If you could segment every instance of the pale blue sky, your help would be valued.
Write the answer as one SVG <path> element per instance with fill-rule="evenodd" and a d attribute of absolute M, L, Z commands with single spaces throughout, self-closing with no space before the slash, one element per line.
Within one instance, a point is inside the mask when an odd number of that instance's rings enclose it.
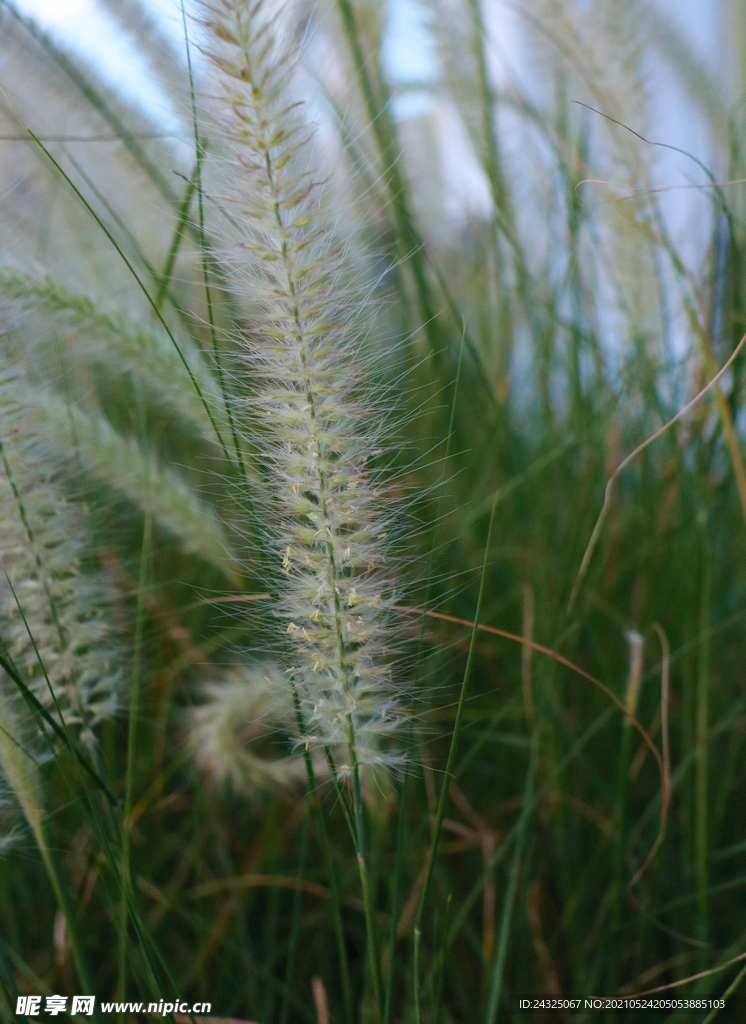
<path fill-rule="evenodd" d="M 175 124 L 173 107 L 151 80 L 146 64 L 118 29 L 115 20 L 98 6 L 95 0 L 15 0 L 19 7 L 39 20 L 61 40 L 95 61 L 103 75 L 130 97 L 145 101 L 149 112 L 169 126 Z M 434 77 L 435 68 L 421 9 L 416 0 L 390 0 L 385 62 L 390 75 L 404 82 L 422 81 Z M 702 131 L 702 122 L 693 116 L 686 99 L 661 64 L 655 85 L 655 138 L 691 151 L 708 164 L 713 160 L 710 142 Z M 725 36 L 721 22 L 722 11 L 727 11 L 730 0 L 657 0 L 680 22 L 696 51 L 706 58 L 712 68 L 722 70 L 727 63 L 719 49 Z M 527 62 L 521 58 L 521 37 L 509 0 L 487 0 L 484 6 L 494 42 L 492 52 L 494 73 L 500 77 L 502 60 L 506 60 L 512 73 L 521 78 Z M 478 201 L 479 181 L 468 173 L 468 160 L 461 159 L 460 126 L 455 122 L 449 127 L 447 112 L 441 112 L 441 131 L 454 133 L 450 144 L 442 146 L 445 163 L 458 157 L 459 172 L 454 179 L 454 188 Z M 167 26 L 176 46 L 183 45 L 179 0 L 148 0 L 148 11 Z M 661 184 L 703 179 L 692 163 L 670 154 L 658 167 Z M 674 222 L 682 224 L 691 218 L 698 205 L 691 192 L 672 193 L 664 202 Z M 422 92 L 397 99 L 396 112 L 400 118 L 421 112 L 432 101 Z"/>
<path fill-rule="evenodd" d="M 118 31 L 115 21 L 92 0 L 16 0 L 19 8 L 35 17 L 68 45 L 96 61 L 104 75 L 130 95 L 147 99 L 150 110 L 154 101 L 153 90 L 145 65 L 132 46 Z M 406 81 L 424 80 L 433 76 L 433 58 L 423 23 L 422 11 L 415 0 L 390 0 L 386 67 L 394 77 Z M 722 65 L 722 55 L 717 52 L 722 39 L 721 8 L 729 0 L 658 0 L 658 5 L 672 13 L 685 29 L 695 49 L 715 68 Z M 512 65 L 520 71 L 520 54 L 516 46 L 517 34 L 509 3 L 494 0 L 485 5 L 501 50 L 509 56 Z M 178 0 L 148 0 L 148 11 L 169 28 L 178 44 L 181 40 L 181 19 Z M 409 101 L 400 107 L 404 115 L 417 108 Z M 168 105 L 161 104 L 162 112 L 168 117 Z"/>
<path fill-rule="evenodd" d="M 159 91 L 154 91 L 146 65 L 134 48 L 119 30 L 116 21 L 93 0 L 16 0 L 17 7 L 37 20 L 68 46 L 93 60 L 104 77 L 132 98 L 146 101 L 149 111 L 156 116 L 171 120 L 173 113 L 168 102 Z M 148 11 L 167 25 L 177 40 L 181 31 L 180 8 L 174 0 L 148 0 Z"/>

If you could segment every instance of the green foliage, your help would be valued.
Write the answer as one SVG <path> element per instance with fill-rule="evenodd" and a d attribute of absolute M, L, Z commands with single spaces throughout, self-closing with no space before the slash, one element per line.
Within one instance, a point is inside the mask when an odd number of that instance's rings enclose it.
<path fill-rule="evenodd" d="M 211 1001 L 213 1014 L 265 1023 L 321 1021 L 388 1024 L 515 1020 L 509 996 L 639 992 L 717 968 L 744 952 L 744 664 L 746 484 L 743 354 L 692 409 L 625 466 L 604 504 L 604 489 L 615 468 L 708 383 L 737 347 L 744 329 L 742 186 L 715 184 L 704 147 L 691 157 L 658 146 L 653 69 L 663 60 L 689 116 L 702 118 L 724 179 L 743 178 L 742 96 L 734 102 L 653 0 L 514 3 L 528 86 L 493 67 L 496 6 L 471 0 L 426 0 L 420 8 L 438 60 L 431 81 L 405 85 L 386 75 L 384 5 L 364 0 L 292 6 L 308 28 L 301 46 L 288 13 L 272 26 L 299 64 L 252 40 L 264 85 L 238 69 L 232 103 L 246 129 L 213 130 L 224 91 L 205 55 L 205 10 L 193 10 L 183 60 L 138 0 L 107 4 L 177 110 L 166 131 L 2 0 L 0 30 L 3 198 L 0 207 L 0 559 L 0 693 L 2 1014 L 15 1017 L 14 992 L 82 992 L 89 983 L 100 999 Z M 405 768 L 343 769 L 337 752 L 358 749 L 340 733 L 310 733 L 330 705 L 347 728 L 347 700 L 382 700 L 379 675 L 390 660 L 399 696 L 395 722 Z M 325 398 L 320 476 L 307 460 L 308 404 L 293 383 L 301 353 L 283 346 L 293 316 L 319 329 L 302 340 Z M 729 988 L 730 1017 L 744 1012 L 737 963 L 671 989 L 673 997 L 715 998 Z M 686 180 L 703 184 L 687 209 L 697 231 L 677 229 L 672 196 L 653 189 Z M 318 584 L 331 563 L 343 568 L 344 607 L 325 619 Z M 273 120 L 299 137 L 267 145 L 285 175 L 275 196 L 260 153 Z M 309 678 L 342 651 L 341 678 L 315 702 Z M 376 521 L 377 488 L 394 499 L 374 544 L 362 520 Z M 306 174 L 333 196 L 334 229 L 318 211 Z M 306 591 L 289 596 L 282 576 L 296 558 Z M 291 687 L 284 667 L 308 655 L 316 666 Z M 295 473 L 298 507 L 283 511 L 277 495 Z M 270 256 L 291 265 L 295 309 Z M 363 469 L 377 485 L 348 513 Z M 229 135 L 244 153 L 240 202 Z M 731 62 L 742 68 L 741 35 L 733 30 Z M 387 555 L 386 584 L 365 575 Z M 362 761 L 387 761 L 375 738 Z M 413 91 L 421 113 L 401 117 Z M 444 156 L 460 145 L 458 175 Z M 335 623 L 358 638 L 335 642 Z M 333 518 L 331 547 L 317 536 Z M 313 145 L 298 129 L 317 122 Z"/>

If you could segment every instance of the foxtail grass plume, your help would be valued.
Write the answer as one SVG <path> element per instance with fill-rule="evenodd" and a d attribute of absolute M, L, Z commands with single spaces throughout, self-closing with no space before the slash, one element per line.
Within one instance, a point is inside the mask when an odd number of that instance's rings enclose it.
<path fill-rule="evenodd" d="M 301 755 L 277 756 L 287 738 L 297 734 L 292 699 L 285 674 L 273 663 L 232 668 L 221 678 L 206 685 L 203 690 L 204 703 L 192 710 L 189 743 L 196 760 L 214 784 L 230 786 L 234 791 L 254 800 L 259 800 L 266 794 L 291 793 L 305 778 L 305 767 Z M 319 760 L 315 769 L 323 775 L 325 770 L 324 762 Z"/>
<path fill-rule="evenodd" d="M 33 752 L 28 743 L 29 715 L 20 706 L 14 694 L 7 687 L 5 678 L 0 678 L 0 772 L 3 781 L 10 789 L 40 847 L 44 849 L 42 787 L 39 766 Z M 9 841 L 14 837 L 14 831 L 6 833 Z M 7 844 L 0 839 L 0 851 Z"/>
<path fill-rule="evenodd" d="M 0 392 L 0 634 L 19 672 L 40 702 L 58 719 L 61 714 L 67 727 L 80 727 L 82 740 L 92 747 L 94 725 L 117 712 L 121 685 L 121 656 L 105 613 L 115 596 L 102 573 L 83 572 L 84 534 L 81 510 L 67 501 L 60 487 L 56 485 L 44 459 L 44 452 L 19 409 Z M 17 719 L 25 720 L 29 713 L 14 684 L 0 672 L 4 703 L 18 703 Z"/>
<path fill-rule="evenodd" d="M 319 182 L 312 168 L 313 130 L 304 118 L 304 106 L 290 98 L 294 57 L 280 46 L 280 16 L 264 1 L 217 0 L 199 5 L 207 35 L 203 50 L 221 79 L 214 107 L 213 131 L 228 147 L 221 188 L 234 235 L 228 253 L 231 275 L 258 312 L 253 318 L 258 329 L 242 337 L 242 364 L 251 377 L 252 395 L 246 402 L 247 415 L 260 419 L 257 443 L 269 468 L 266 519 L 271 527 L 271 570 L 277 569 L 278 608 L 288 649 L 287 676 L 296 693 L 303 725 L 301 743 L 333 755 L 338 776 L 355 775 L 359 765 L 389 765 L 398 759 L 390 744 L 404 717 L 391 674 L 395 631 L 389 618 L 394 589 L 386 568 L 386 540 L 391 518 L 385 492 L 368 464 L 377 447 L 375 413 L 359 367 L 360 337 L 347 254 L 334 242 L 327 211 L 331 186 Z"/>

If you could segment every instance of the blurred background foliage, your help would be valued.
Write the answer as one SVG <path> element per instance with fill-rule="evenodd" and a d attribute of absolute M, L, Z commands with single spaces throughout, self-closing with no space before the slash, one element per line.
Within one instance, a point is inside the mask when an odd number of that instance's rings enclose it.
<path fill-rule="evenodd" d="M 336 223 L 365 296 L 362 336 L 399 437 L 392 453 L 379 453 L 408 506 L 399 544 L 406 638 L 402 661 L 413 708 L 410 769 L 403 778 L 368 780 L 373 865 L 391 1022 L 413 1022 L 411 930 L 475 611 L 491 508 L 497 504 L 480 622 L 549 648 L 565 661 L 482 630 L 422 941 L 424 1021 L 509 1020 L 508 993 L 571 995 L 647 990 L 720 966 L 745 950 L 744 664 L 746 495 L 743 355 L 692 409 L 619 475 L 589 568 L 572 591 L 612 473 L 630 453 L 700 391 L 735 349 L 746 327 L 743 284 L 744 200 L 744 179 L 744 4 L 730 0 L 720 9 L 721 68 L 712 68 L 664 6 L 647 0 L 424 1 L 406 10 L 430 48 L 421 79 L 392 72 L 389 23 L 398 11 L 373 0 L 298 0 L 284 23 L 304 54 L 294 86 L 318 125 L 318 160 L 335 179 Z M 288 701 L 268 676 L 273 617 L 262 567 L 261 535 L 246 495 L 263 472 L 261 446 L 244 443 L 236 400 L 250 389 L 235 358 L 238 332 L 252 330 L 251 296 L 237 294 L 221 256 L 220 154 L 194 135 L 185 45 L 138 0 L 100 1 L 144 61 L 152 90 L 174 113 L 157 117 L 5 0 L 0 6 L 0 410 L 4 464 L 2 566 L 29 586 L 75 593 L 109 624 L 105 665 L 89 655 L 100 639 L 87 612 L 68 645 L 42 616 L 37 623 L 65 689 L 69 741 L 22 740 L 35 757 L 33 786 L 5 740 L 0 963 L 6 1016 L 13 1017 L 15 992 L 79 992 L 86 975 L 98 997 L 206 999 L 217 1015 L 269 1022 L 346 1020 L 322 844 L 303 788 Z M 354 855 L 329 785 L 322 786 L 354 996 L 353 1020 L 374 1021 Z M 42 704 L 47 691 L 10 590 L 2 589 L 2 639 Z M 660 144 L 660 96 L 673 97 L 693 143 L 691 156 Z M 674 989 L 672 995 L 719 996 L 738 976 L 739 964 Z M 603 682 L 635 716 L 661 753 L 659 763 L 610 698 L 566 661 Z M 210 110 L 211 92 L 197 48 L 191 48 L 197 111 Z M 3 675 L 4 733 L 12 732 L 16 683 Z M 78 747 L 109 790 L 114 811 L 72 755 Z M 735 1020 L 745 998 L 736 988 L 727 1011 Z M 663 818 L 666 836 L 648 863 Z M 509 14 L 509 53 L 499 30 Z"/>

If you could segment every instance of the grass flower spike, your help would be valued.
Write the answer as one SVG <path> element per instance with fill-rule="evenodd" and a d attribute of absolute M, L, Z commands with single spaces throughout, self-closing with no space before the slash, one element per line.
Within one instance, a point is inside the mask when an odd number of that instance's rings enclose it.
<path fill-rule="evenodd" d="M 248 408 L 262 418 L 262 445 L 271 470 L 270 518 L 278 526 L 273 536 L 284 626 L 291 652 L 289 671 L 299 696 L 304 726 L 303 742 L 335 753 L 339 775 L 356 775 L 358 764 L 377 765 L 393 760 L 380 741 L 396 731 L 403 717 L 392 686 L 387 618 L 393 588 L 383 567 L 387 516 L 381 512 L 382 494 L 366 467 L 372 450 L 371 415 L 361 397 L 365 393 L 357 364 L 359 342 L 354 309 L 344 291 L 345 253 L 334 246 L 324 205 L 327 191 L 309 169 L 312 132 L 303 119 L 303 107 L 288 100 L 289 56 L 281 53 L 274 34 L 278 24 L 262 2 L 226 1 L 201 6 L 212 37 L 206 52 L 221 73 L 222 97 L 216 128 L 231 148 L 228 184 L 233 224 L 243 231 L 232 249 L 249 257 L 232 265 L 232 273 L 246 280 L 248 295 L 258 299 L 263 319 L 259 332 L 244 349 L 244 363 L 259 384 Z"/>
<path fill-rule="evenodd" d="M 89 746 L 95 743 L 91 728 L 118 712 L 121 685 L 121 651 L 117 649 L 105 613 L 115 595 L 102 574 L 80 571 L 84 550 L 83 527 L 79 513 L 54 483 L 37 439 L 26 429 L 13 402 L 0 402 L 0 423 L 2 442 L 0 449 L 0 611 L 3 641 L 38 699 L 56 716 L 62 713 L 66 726 L 81 726 L 83 739 Z M 0 685 L 15 690 L 3 676 Z"/>
<path fill-rule="evenodd" d="M 291 697 L 284 674 L 269 662 L 261 666 L 248 666 L 233 669 L 219 680 L 205 685 L 205 702 L 192 711 L 189 739 L 197 761 L 216 785 L 227 784 L 257 802 L 266 794 L 291 793 L 305 778 L 303 759 L 297 754 L 278 759 L 276 753 L 285 735 L 293 735 L 296 731 Z M 323 772 L 323 761 L 318 766 Z"/>

